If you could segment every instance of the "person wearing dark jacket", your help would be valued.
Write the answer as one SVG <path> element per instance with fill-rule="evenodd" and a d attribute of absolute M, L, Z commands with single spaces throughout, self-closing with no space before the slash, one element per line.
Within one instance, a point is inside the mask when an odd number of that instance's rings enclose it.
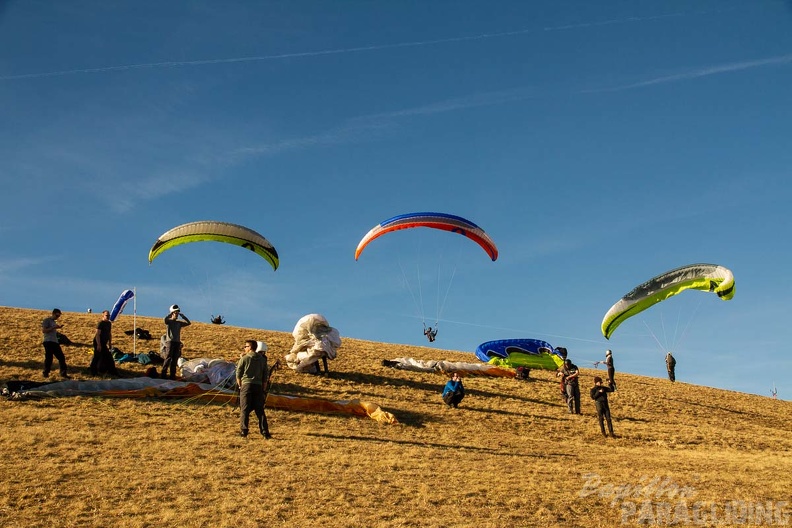
<path fill-rule="evenodd" d="M 676 361 L 671 352 L 669 351 L 666 356 L 666 363 L 669 380 L 673 383 L 675 380 L 675 369 Z"/>
<path fill-rule="evenodd" d="M 595 385 L 591 390 L 590 394 L 595 404 L 598 420 L 602 434 L 607 437 L 604 424 L 606 420 L 611 437 L 615 437 L 613 429 L 607 394 L 609 392 L 613 392 L 613 386 L 604 386 L 602 378 L 598 376 L 594 378 Z"/>
<path fill-rule="evenodd" d="M 98 322 L 93 344 L 94 350 L 94 354 L 89 369 L 92 376 L 102 375 L 119 376 L 112 353 L 109 351 L 112 347 L 112 323 L 110 320 L 110 313 L 107 309 L 102 312 L 102 319 Z"/>
<path fill-rule="evenodd" d="M 607 368 L 608 380 L 608 385 L 613 388 L 614 392 L 616 390 L 615 377 L 615 370 L 612 355 L 612 351 L 608 349 L 606 352 L 606 357 L 604 362 Z"/>
<path fill-rule="evenodd" d="M 266 439 L 271 438 L 264 409 L 265 405 L 265 392 L 268 375 L 267 358 L 265 354 L 267 348 L 264 342 L 260 343 L 254 340 L 246 340 L 244 347 L 244 352 L 237 364 L 236 371 L 236 381 L 240 391 L 240 436 L 247 437 L 249 429 L 249 417 L 251 412 L 255 412 L 258 420 L 260 434 Z"/>
<path fill-rule="evenodd" d="M 456 408 L 465 396 L 465 389 L 458 373 L 454 372 L 450 380 L 446 384 L 442 392 L 442 398 L 446 405 Z"/>

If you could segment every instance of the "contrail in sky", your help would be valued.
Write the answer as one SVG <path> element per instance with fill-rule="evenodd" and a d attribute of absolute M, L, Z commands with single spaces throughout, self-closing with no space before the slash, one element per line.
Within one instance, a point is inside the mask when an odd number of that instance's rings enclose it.
<path fill-rule="evenodd" d="M 0 76 L 0 80 L 9 80 L 30 79 L 71 75 L 134 70 L 142 69 L 240 63 L 325 56 L 414 47 L 509 37 L 544 32 L 562 31 L 576 29 L 655 20 L 688 15 L 690 13 L 673 13 L 644 17 L 632 17 L 595 22 L 583 23 L 549 27 L 499 32 L 439 39 L 388 44 L 353 47 L 337 49 L 232 58 L 209 59 L 185 61 L 170 61 L 65 70 Z"/>
<path fill-rule="evenodd" d="M 788 54 L 769 58 L 738 62 L 702 68 L 697 70 L 668 75 L 634 83 L 610 88 L 595 89 L 582 91 L 584 93 L 590 93 L 613 92 L 685 80 L 738 71 L 772 65 L 783 64 L 792 62 L 792 54 Z"/>

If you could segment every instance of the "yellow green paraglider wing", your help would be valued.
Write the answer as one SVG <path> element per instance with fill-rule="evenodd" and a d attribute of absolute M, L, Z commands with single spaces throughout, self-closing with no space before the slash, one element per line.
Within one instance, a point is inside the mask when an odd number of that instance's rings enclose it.
<path fill-rule="evenodd" d="M 222 242 L 235 245 L 249 249 L 267 260 L 275 271 L 279 265 L 279 258 L 275 249 L 269 241 L 258 233 L 246 227 L 229 223 L 213 221 L 199 221 L 184 224 L 171 229 L 159 237 L 152 247 L 149 253 L 149 264 L 162 253 L 176 246 L 188 243 L 204 241 Z"/>
<path fill-rule="evenodd" d="M 683 291 L 690 289 L 710 292 L 714 293 L 723 300 L 729 300 L 734 296 L 735 286 L 733 273 L 725 267 L 713 264 L 694 264 L 668 271 L 636 287 L 613 305 L 604 316 L 601 327 L 603 336 L 608 340 L 616 328 L 627 319 L 658 303 Z"/>

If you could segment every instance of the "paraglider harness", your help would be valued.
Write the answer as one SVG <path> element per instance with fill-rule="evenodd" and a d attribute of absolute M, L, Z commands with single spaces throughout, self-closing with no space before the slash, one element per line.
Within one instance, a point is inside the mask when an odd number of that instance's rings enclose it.
<path fill-rule="evenodd" d="M 138 339 L 148 340 L 153 339 L 149 331 L 145 329 L 140 328 L 136 328 L 133 330 L 128 330 L 123 333 L 130 336 L 134 335 Z"/>
<path fill-rule="evenodd" d="M 266 407 L 266 399 L 269 392 L 270 388 L 271 379 L 274 373 L 280 366 L 280 361 L 279 359 L 269 368 L 266 382 L 266 386 L 264 390 L 264 403 Z"/>
<path fill-rule="evenodd" d="M 524 366 L 520 366 L 516 368 L 515 378 L 518 380 L 528 380 L 529 378 L 530 372 L 530 368 Z"/>

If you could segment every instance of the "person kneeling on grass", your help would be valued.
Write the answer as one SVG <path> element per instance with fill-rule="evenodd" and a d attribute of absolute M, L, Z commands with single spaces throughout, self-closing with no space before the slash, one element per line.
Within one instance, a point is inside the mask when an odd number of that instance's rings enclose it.
<path fill-rule="evenodd" d="M 455 372 L 450 380 L 445 384 L 442 394 L 442 398 L 446 405 L 456 408 L 465 396 L 465 390 L 461 380 L 459 374 Z"/>

